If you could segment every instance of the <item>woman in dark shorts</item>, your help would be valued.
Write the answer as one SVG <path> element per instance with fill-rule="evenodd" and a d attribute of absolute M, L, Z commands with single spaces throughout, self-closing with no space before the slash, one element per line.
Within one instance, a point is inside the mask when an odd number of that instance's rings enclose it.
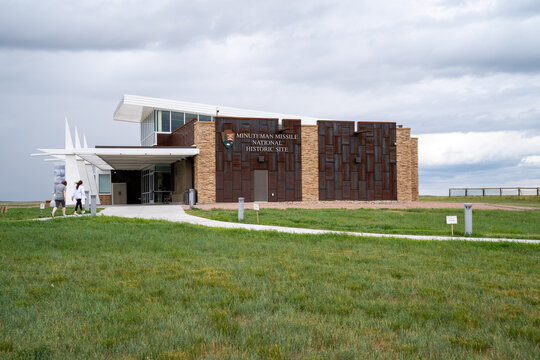
<path fill-rule="evenodd" d="M 54 215 L 58 207 L 62 206 L 62 211 L 64 218 L 66 215 L 65 201 L 66 197 L 66 187 L 67 183 L 64 179 L 60 184 L 56 185 L 55 192 L 55 206 L 52 211 L 51 215 L 54 219 Z"/>

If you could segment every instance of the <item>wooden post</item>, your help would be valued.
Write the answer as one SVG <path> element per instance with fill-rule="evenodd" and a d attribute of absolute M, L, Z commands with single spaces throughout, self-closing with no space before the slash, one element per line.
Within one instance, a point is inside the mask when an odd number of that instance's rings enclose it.
<path fill-rule="evenodd" d="M 7 206 L 2 206 L 1 210 L 3 217 L 4 222 L 5 220 L 5 216 L 7 212 Z"/>
<path fill-rule="evenodd" d="M 257 214 L 257 224 L 259 224 L 259 204 L 254 202 L 253 205 L 253 210 L 255 210 Z"/>
<path fill-rule="evenodd" d="M 465 197 L 469 196 L 468 195 L 468 190 L 466 187 L 465 192 Z"/>
<path fill-rule="evenodd" d="M 482 188 L 482 196 L 485 197 L 485 188 Z"/>
<path fill-rule="evenodd" d="M 454 236 L 453 225 L 452 223 L 451 226 L 451 235 Z"/>
<path fill-rule="evenodd" d="M 502 188 L 499 188 L 500 196 L 502 196 Z"/>

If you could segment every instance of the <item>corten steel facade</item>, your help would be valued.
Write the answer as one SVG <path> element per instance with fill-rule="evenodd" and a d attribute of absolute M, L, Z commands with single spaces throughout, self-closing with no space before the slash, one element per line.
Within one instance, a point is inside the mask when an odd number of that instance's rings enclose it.
<path fill-rule="evenodd" d="M 220 202 L 236 202 L 240 196 L 247 201 L 319 201 L 342 200 L 361 201 L 394 200 L 415 201 L 418 196 L 417 140 L 410 137 L 410 129 L 397 127 L 395 123 L 375 122 L 320 121 L 315 125 L 302 125 L 301 120 L 287 119 L 215 117 L 213 122 L 203 122 L 191 121 L 170 134 L 158 136 L 158 146 L 195 146 L 202 152 L 194 157 L 192 186 L 198 190 L 199 203 Z M 175 189 L 174 197 L 179 199 L 185 188 Z M 263 180 L 257 185 L 257 176 Z M 261 183 L 266 191 L 260 192 Z"/>
<path fill-rule="evenodd" d="M 354 122 L 346 122 L 319 121 L 318 126 L 319 194 L 319 200 L 397 200 L 396 163 L 396 123 L 359 123 L 356 130 Z"/>

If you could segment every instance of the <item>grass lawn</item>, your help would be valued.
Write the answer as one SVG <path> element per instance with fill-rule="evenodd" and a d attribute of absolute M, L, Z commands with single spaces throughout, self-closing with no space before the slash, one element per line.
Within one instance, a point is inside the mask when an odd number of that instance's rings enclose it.
<path fill-rule="evenodd" d="M 24 206 L 17 206 L 9 207 L 5 216 L 5 221 L 26 220 L 42 218 L 47 218 L 51 217 L 52 207 L 44 207 L 42 214 L 38 203 L 37 206 L 26 207 Z M 73 215 L 74 210 L 75 206 L 66 206 L 66 215 Z M 56 217 L 62 217 L 62 209 L 58 208 L 55 214 Z M 101 208 L 97 208 L 96 211 L 99 212 L 103 209 Z M 0 221 L 4 220 L 3 219 L 1 213 L 0 215 Z M 90 210 L 86 212 L 90 214 Z"/>
<path fill-rule="evenodd" d="M 352 359 L 373 358 L 538 359 L 540 340 L 540 246 L 508 243 L 424 242 L 339 236 L 313 236 L 211 229 L 165 222 L 98 217 L 86 217 L 43 221 L 15 221 L 0 224 L 0 358 L 41 359 L 55 358 L 166 359 Z"/>
<path fill-rule="evenodd" d="M 446 224 L 446 216 L 453 215 L 458 216 L 458 224 L 454 226 L 454 235 L 459 236 L 464 236 L 464 211 L 459 209 L 410 209 L 406 210 L 386 209 L 298 209 L 290 208 L 285 210 L 275 209 L 260 209 L 259 214 L 260 224 L 293 227 L 347 231 L 375 233 L 431 235 L 450 235 L 450 226 Z M 531 239 L 540 239 L 540 210 L 520 211 L 490 210 L 477 210 L 473 208 L 473 236 L 480 237 L 503 237 Z M 195 209 L 186 212 L 193 215 L 223 221 L 238 222 L 237 211 L 216 209 L 208 210 Z M 257 223 L 255 210 L 245 210 L 244 223 Z"/>
<path fill-rule="evenodd" d="M 453 197 L 443 196 L 420 196 L 419 201 L 455 202 L 466 203 L 483 203 L 504 205 L 515 206 L 520 206 L 540 208 L 540 196 L 484 196 L 486 197 L 478 196 L 459 197 L 457 196 Z"/>

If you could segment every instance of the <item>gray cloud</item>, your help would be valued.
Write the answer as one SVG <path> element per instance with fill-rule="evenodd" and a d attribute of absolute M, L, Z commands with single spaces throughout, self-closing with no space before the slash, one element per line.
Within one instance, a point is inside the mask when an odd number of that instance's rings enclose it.
<path fill-rule="evenodd" d="M 0 131 L 0 147 L 1 155 L 0 167 L 17 168 L 24 179 L 44 178 L 30 186 L 30 192 L 20 190 L 20 183 L 8 178 L 0 189 L 0 199 L 40 198 L 48 188 L 47 164 L 27 156 L 38 147 L 62 147 L 64 115 L 87 136 L 91 145 L 121 144 L 136 145 L 138 141 L 137 125 L 112 122 L 112 114 L 121 96 L 127 93 L 336 119 L 394 121 L 412 128 L 413 134 L 520 130 L 532 132 L 540 130 L 540 6 L 538 1 L 447 1 L 423 0 L 411 2 L 381 1 L 284 1 L 262 2 L 225 0 L 221 1 L 58 1 L 0 0 Z M 508 163 L 493 164 L 480 175 L 494 179 L 497 167 L 510 168 Z M 520 178 L 540 178 L 534 169 L 522 167 Z M 422 172 L 421 187 L 437 176 Z M 20 131 L 26 132 L 23 140 L 12 134 Z M 455 172 L 469 170 L 456 165 Z M 12 195 L 11 188 L 19 189 Z"/>

